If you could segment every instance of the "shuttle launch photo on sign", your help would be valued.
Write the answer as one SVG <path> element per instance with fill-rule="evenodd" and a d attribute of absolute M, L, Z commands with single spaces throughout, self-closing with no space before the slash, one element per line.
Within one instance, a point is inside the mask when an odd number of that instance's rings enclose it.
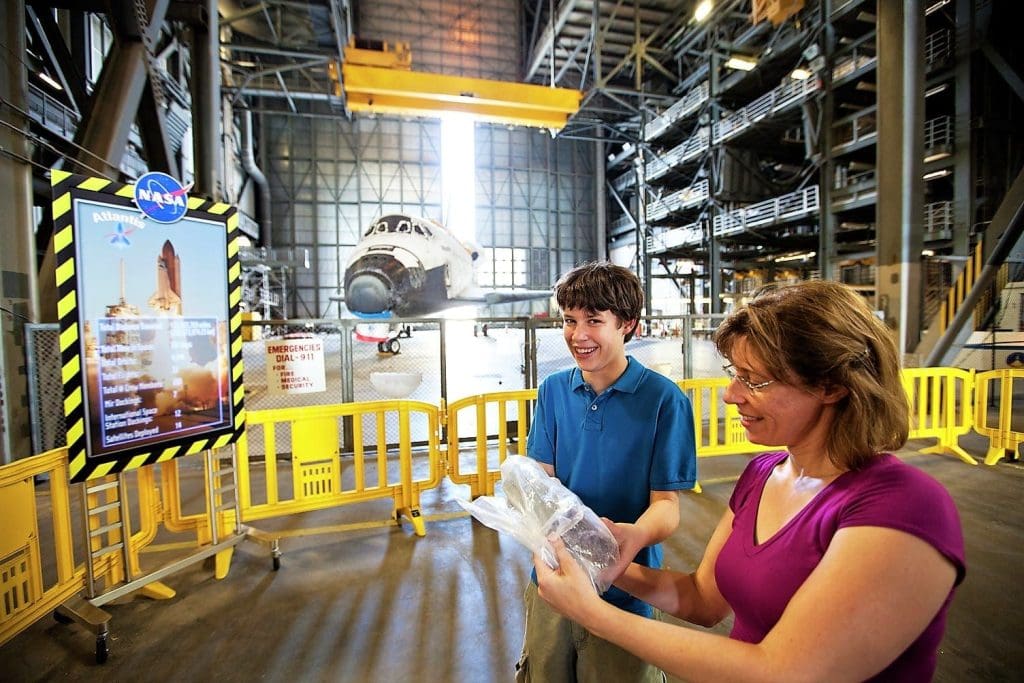
<path fill-rule="evenodd" d="M 347 262 L 344 274 L 342 295 L 338 297 L 355 317 L 381 320 L 393 317 L 413 317 L 430 315 L 452 307 L 470 304 L 487 305 L 550 298 L 551 290 L 481 289 L 475 282 L 474 271 L 480 251 L 477 246 L 463 242 L 442 225 L 429 219 L 402 214 L 385 215 L 372 223 L 364 232 Z"/>

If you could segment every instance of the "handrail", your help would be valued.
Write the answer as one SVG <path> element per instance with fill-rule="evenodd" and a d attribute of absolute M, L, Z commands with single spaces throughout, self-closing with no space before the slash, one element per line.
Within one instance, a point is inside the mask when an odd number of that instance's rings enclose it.
<path fill-rule="evenodd" d="M 675 147 L 648 162 L 645 166 L 645 180 L 652 180 L 662 177 L 671 170 L 698 158 L 710 148 L 710 132 L 708 126 L 700 126 L 694 134 Z"/>
<path fill-rule="evenodd" d="M 972 288 L 983 265 L 983 242 L 979 239 L 975 247 L 971 258 L 967 260 L 964 268 L 959 274 L 947 294 L 946 300 L 942 303 L 937 321 L 940 332 L 946 330 L 965 299 L 967 294 Z"/>
<path fill-rule="evenodd" d="M 930 71 L 943 63 L 949 59 L 953 53 L 953 48 L 952 31 L 947 28 L 943 28 L 928 34 L 925 39 L 924 53 L 925 57 L 925 65 L 926 71 Z"/>
<path fill-rule="evenodd" d="M 809 187 L 716 215 L 713 220 L 714 235 L 718 237 L 739 233 L 755 227 L 762 227 L 809 215 L 819 210 L 819 189 L 817 184 Z"/>
<path fill-rule="evenodd" d="M 700 205 L 709 198 L 709 183 L 707 179 L 702 179 L 686 187 L 661 198 L 657 198 L 648 202 L 646 209 L 647 221 L 651 222 L 663 219 L 673 212 Z"/>
<path fill-rule="evenodd" d="M 702 221 L 698 221 L 684 226 L 670 229 L 647 236 L 647 247 L 649 253 L 655 253 L 676 247 L 700 245 L 704 238 L 704 229 Z"/>
<path fill-rule="evenodd" d="M 706 80 L 693 88 L 656 118 L 646 124 L 644 131 L 644 140 L 649 141 L 654 140 L 672 127 L 675 123 L 700 109 L 702 105 L 709 100 L 709 84 Z"/>
<path fill-rule="evenodd" d="M 764 119 L 787 110 L 807 99 L 821 88 L 821 81 L 815 77 L 801 80 L 792 79 L 759 97 L 740 109 L 713 123 L 712 140 L 718 144 L 734 137 L 751 126 Z"/>

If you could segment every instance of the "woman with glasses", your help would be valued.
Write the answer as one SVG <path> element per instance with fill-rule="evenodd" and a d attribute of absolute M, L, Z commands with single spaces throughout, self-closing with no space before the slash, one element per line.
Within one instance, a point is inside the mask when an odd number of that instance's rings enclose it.
<path fill-rule="evenodd" d="M 723 322 L 713 337 L 731 380 L 723 399 L 735 406 L 750 442 L 786 448 L 754 457 L 742 474 L 697 569 L 690 574 L 631 565 L 614 581 L 616 586 L 676 617 L 701 626 L 712 626 L 733 615 L 730 637 L 628 615 L 597 598 L 586 574 L 559 548 L 560 570 L 535 561 L 541 598 L 600 637 L 687 681 L 755 680 L 816 681 L 864 680 L 921 681 L 932 678 L 949 604 L 965 572 L 963 541 L 957 509 L 947 491 L 933 478 L 890 454 L 908 439 L 909 404 L 901 382 L 899 353 L 891 333 L 854 290 L 833 282 L 811 281 L 763 291 Z M 617 537 L 625 532 L 609 523 Z"/>

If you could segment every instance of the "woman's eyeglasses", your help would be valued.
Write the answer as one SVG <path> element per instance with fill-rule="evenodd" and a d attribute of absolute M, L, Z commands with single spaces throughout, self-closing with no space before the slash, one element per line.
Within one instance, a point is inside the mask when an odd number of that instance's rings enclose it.
<path fill-rule="evenodd" d="M 727 374 L 730 380 L 737 380 L 743 384 L 752 394 L 772 384 L 776 380 L 768 380 L 756 383 L 750 381 L 748 377 L 738 374 L 735 368 L 732 364 L 727 364 L 722 366 L 723 371 Z"/>

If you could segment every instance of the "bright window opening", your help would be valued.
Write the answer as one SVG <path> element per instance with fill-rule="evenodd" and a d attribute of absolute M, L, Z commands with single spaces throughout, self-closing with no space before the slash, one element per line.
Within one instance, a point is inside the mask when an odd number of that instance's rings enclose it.
<path fill-rule="evenodd" d="M 475 159 L 474 120 L 472 116 L 460 113 L 446 113 L 441 120 L 442 221 L 453 234 L 464 241 L 475 242 L 476 229 L 475 222 Z"/>
<path fill-rule="evenodd" d="M 484 286 L 509 287 L 527 287 L 527 270 L 529 254 L 529 249 L 511 248 L 482 248 L 481 253 L 481 261 L 478 271 L 478 282 Z"/>

